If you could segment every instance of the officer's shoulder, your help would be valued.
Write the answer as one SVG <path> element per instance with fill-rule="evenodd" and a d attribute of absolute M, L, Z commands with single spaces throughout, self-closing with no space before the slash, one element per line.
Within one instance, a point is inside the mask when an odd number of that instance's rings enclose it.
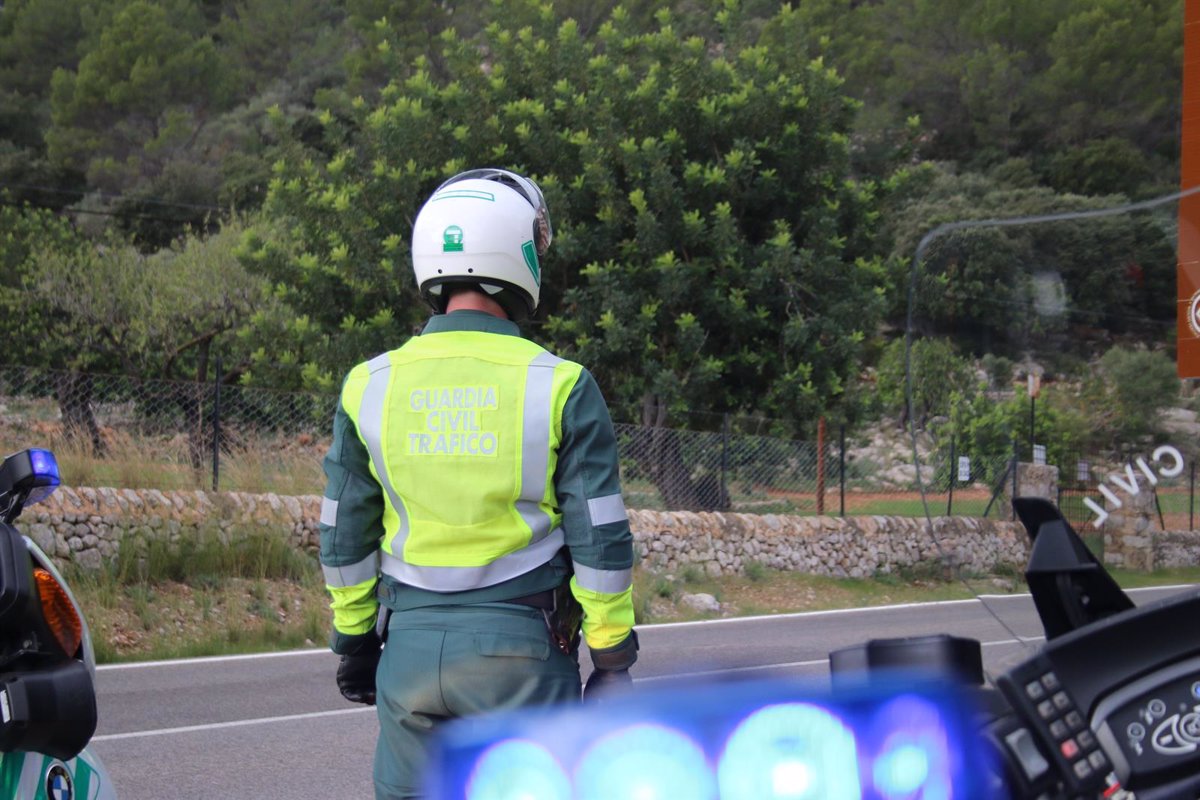
<path fill-rule="evenodd" d="M 564 356 L 530 340 L 525 340 L 532 344 L 543 353 L 553 358 L 555 367 L 565 367 L 574 370 L 578 370 L 581 374 L 588 373 L 587 369 L 581 363 Z"/>
<path fill-rule="evenodd" d="M 343 386 L 349 383 L 368 380 L 371 374 L 391 365 L 391 350 L 376 355 L 357 364 L 348 372 L 343 380 Z"/>

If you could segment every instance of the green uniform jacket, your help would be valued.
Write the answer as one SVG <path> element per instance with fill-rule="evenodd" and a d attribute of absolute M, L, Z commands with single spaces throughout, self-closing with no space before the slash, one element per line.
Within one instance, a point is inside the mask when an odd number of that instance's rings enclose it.
<path fill-rule="evenodd" d="M 379 571 L 380 560 L 397 566 L 397 555 L 381 551 L 385 538 L 385 514 L 395 516 L 385 500 L 385 490 L 372 466 L 368 441 L 356 424 L 358 409 L 346 407 L 345 391 L 335 414 L 333 444 L 323 463 L 327 481 L 320 523 L 320 558 L 333 601 L 334 628 L 331 645 L 335 652 L 345 652 L 373 628 L 380 603 L 396 611 L 423 607 L 501 602 L 556 588 L 568 580 L 584 611 L 583 635 L 597 663 L 605 668 L 623 668 L 636 660 L 636 641 L 630 634 L 634 620 L 632 600 L 633 542 L 620 494 L 617 443 L 606 404 L 592 376 L 576 364 L 577 376 L 562 409 L 556 458 L 551 458 L 555 517 L 559 517 L 563 547 L 523 573 L 494 583 L 463 587 L 417 586 Z M 421 336 L 467 331 L 498 336 L 520 336 L 516 324 L 481 312 L 458 311 L 430 319 Z M 415 486 L 425 505 L 437 489 L 420 487 L 421 458 L 415 456 L 399 464 L 393 454 L 391 469 L 405 469 L 408 486 Z M 362 377 L 362 364 L 349 375 Z"/>

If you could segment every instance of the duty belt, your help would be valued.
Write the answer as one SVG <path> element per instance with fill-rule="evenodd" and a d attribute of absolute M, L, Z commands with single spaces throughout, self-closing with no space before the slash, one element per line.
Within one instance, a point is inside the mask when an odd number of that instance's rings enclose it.
<path fill-rule="evenodd" d="M 565 582 L 556 589 L 547 590 L 518 598 L 511 599 L 504 602 L 528 606 L 541 610 L 549 634 L 556 647 L 563 653 L 570 655 L 578 649 L 583 611 L 570 589 L 568 583 Z"/>

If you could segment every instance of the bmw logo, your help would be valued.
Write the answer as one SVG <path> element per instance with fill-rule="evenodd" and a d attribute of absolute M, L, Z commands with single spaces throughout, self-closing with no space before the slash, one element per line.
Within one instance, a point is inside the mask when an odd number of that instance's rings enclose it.
<path fill-rule="evenodd" d="M 65 765 L 60 762 L 52 764 L 47 772 L 45 780 L 46 796 L 49 800 L 70 800 L 74 797 L 73 792 L 71 776 Z"/>

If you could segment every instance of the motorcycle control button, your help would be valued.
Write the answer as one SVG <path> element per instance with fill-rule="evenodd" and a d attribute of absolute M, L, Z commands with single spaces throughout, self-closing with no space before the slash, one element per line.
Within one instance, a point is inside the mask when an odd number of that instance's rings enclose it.
<path fill-rule="evenodd" d="M 1043 675 L 1041 679 L 1042 684 L 1047 690 L 1052 691 L 1056 690 L 1061 686 L 1055 672 L 1051 671 Z"/>
<path fill-rule="evenodd" d="M 1031 700 L 1036 701 L 1040 700 L 1045 696 L 1045 692 L 1040 682 L 1034 681 L 1027 684 L 1025 688 L 1027 695 Z"/>
<path fill-rule="evenodd" d="M 1098 750 L 1091 753 L 1088 757 L 1089 762 L 1095 769 L 1100 770 L 1105 768 L 1107 764 L 1104 754 Z"/>
<path fill-rule="evenodd" d="M 1092 768 L 1088 761 L 1084 759 L 1081 759 L 1073 764 L 1073 770 L 1077 777 L 1081 779 L 1085 778 L 1092 774 Z"/>
<path fill-rule="evenodd" d="M 1068 759 L 1072 759 L 1079 754 L 1080 750 L 1078 745 L 1073 739 L 1069 739 L 1061 743 L 1060 749 L 1064 757 Z"/>
<path fill-rule="evenodd" d="M 1047 700 L 1037 705 L 1037 710 L 1042 719 L 1049 720 L 1055 716 L 1055 708 L 1051 701 Z"/>
<path fill-rule="evenodd" d="M 1009 749 L 1016 757 L 1018 762 L 1029 781 L 1035 781 L 1050 769 L 1050 765 L 1039 751 L 1029 730 L 1025 728 L 1019 728 L 1005 736 L 1005 741 Z"/>
<path fill-rule="evenodd" d="M 1072 710 L 1065 717 L 1067 724 L 1073 729 L 1078 729 L 1084 726 L 1083 719 L 1081 715 L 1078 711 Z"/>
<path fill-rule="evenodd" d="M 1076 739 L 1081 747 L 1085 749 L 1090 749 L 1096 746 L 1096 739 L 1090 730 L 1082 730 L 1077 735 Z"/>
<path fill-rule="evenodd" d="M 1070 708 L 1072 704 L 1070 699 L 1065 692 L 1057 692 L 1052 698 L 1054 704 L 1058 709 L 1063 710 Z"/>
<path fill-rule="evenodd" d="M 1066 723 L 1061 720 L 1056 720 L 1050 724 L 1050 731 L 1055 739 L 1065 739 L 1069 732 L 1069 730 Z"/>

